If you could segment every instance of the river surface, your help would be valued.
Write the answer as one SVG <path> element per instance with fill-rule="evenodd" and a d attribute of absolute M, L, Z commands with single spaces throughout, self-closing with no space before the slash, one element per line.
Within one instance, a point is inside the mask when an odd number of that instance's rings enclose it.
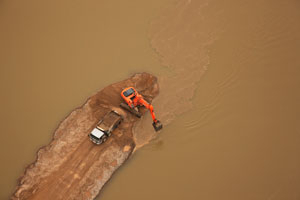
<path fill-rule="evenodd" d="M 165 125 L 159 135 L 147 134 L 152 131 L 150 115 L 145 116 L 135 129 L 139 149 L 129 161 L 118 170 L 102 191 L 97 199 L 217 199 L 300 200 L 300 194 L 300 62 L 300 2 L 296 0 L 256 0 L 250 1 L 230 0 L 222 2 L 215 0 L 198 0 L 112 1 L 57 1 L 12 1 L 2 0 L 0 4 L 0 72 L 1 102 L 0 169 L 0 199 L 7 199 L 16 187 L 17 179 L 28 164 L 34 161 L 36 151 L 51 140 L 52 134 L 61 120 L 98 90 L 109 84 L 123 79 L 136 72 L 146 71 L 159 76 L 161 92 L 154 105 L 157 116 Z"/>

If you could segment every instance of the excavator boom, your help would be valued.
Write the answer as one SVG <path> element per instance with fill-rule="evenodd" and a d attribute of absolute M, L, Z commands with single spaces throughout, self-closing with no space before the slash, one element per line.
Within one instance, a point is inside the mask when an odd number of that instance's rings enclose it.
<path fill-rule="evenodd" d="M 139 103 L 145 107 L 149 110 L 152 117 L 152 119 L 155 123 L 157 120 L 154 113 L 153 106 L 146 101 L 142 98 L 140 100 L 139 98 Z"/>
<path fill-rule="evenodd" d="M 159 130 L 162 129 L 162 123 L 158 120 L 156 118 L 154 112 L 153 106 L 146 101 L 142 98 L 140 100 L 139 98 L 139 103 L 146 107 L 149 110 L 152 117 L 153 122 L 152 124 L 156 132 L 157 131 Z"/>

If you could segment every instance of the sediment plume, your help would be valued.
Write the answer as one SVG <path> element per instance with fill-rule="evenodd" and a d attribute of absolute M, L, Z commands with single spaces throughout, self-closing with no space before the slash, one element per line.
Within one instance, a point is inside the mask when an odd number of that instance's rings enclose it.
<path fill-rule="evenodd" d="M 159 16 L 151 22 L 149 33 L 150 42 L 152 47 L 157 54 L 161 64 L 165 67 L 166 71 L 163 75 L 158 76 L 160 88 L 160 95 L 154 100 L 153 104 L 158 118 L 166 125 L 172 122 L 179 115 L 192 109 L 193 105 L 192 99 L 193 99 L 199 82 L 203 76 L 209 69 L 210 59 L 208 54 L 210 45 L 217 40 L 217 36 L 222 29 L 216 27 L 216 18 L 212 17 L 208 18 L 206 15 L 202 14 L 208 6 L 208 0 L 198 1 L 180 0 L 171 5 Z M 150 126 L 143 120 L 137 123 L 134 129 L 136 134 L 136 143 L 138 148 L 143 146 L 156 137 L 154 134 L 149 134 Z"/>

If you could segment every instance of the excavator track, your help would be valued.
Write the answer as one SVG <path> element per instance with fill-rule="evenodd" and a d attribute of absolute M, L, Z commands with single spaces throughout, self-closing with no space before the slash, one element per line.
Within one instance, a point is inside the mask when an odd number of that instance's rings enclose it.
<path fill-rule="evenodd" d="M 130 108 L 127 104 L 123 103 L 121 103 L 120 106 L 121 107 L 126 110 L 130 112 L 136 116 L 136 117 L 141 118 L 142 114 L 137 111 L 137 110 Z"/>

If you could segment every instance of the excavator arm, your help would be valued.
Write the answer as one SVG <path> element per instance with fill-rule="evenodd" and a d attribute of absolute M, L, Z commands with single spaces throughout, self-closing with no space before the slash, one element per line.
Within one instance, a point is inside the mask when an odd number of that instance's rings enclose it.
<path fill-rule="evenodd" d="M 139 101 L 140 104 L 144 106 L 149 110 L 152 117 L 153 122 L 157 122 L 157 120 L 154 113 L 154 109 L 153 106 L 146 101 L 142 98 L 140 98 Z"/>
<path fill-rule="evenodd" d="M 153 122 L 152 124 L 155 130 L 157 131 L 161 129 L 162 129 L 162 123 L 158 120 L 156 118 L 154 113 L 154 109 L 153 106 L 143 99 L 142 96 L 138 95 L 140 96 L 136 97 L 136 99 L 138 103 L 138 105 L 142 105 L 146 107 L 150 112 Z"/>

